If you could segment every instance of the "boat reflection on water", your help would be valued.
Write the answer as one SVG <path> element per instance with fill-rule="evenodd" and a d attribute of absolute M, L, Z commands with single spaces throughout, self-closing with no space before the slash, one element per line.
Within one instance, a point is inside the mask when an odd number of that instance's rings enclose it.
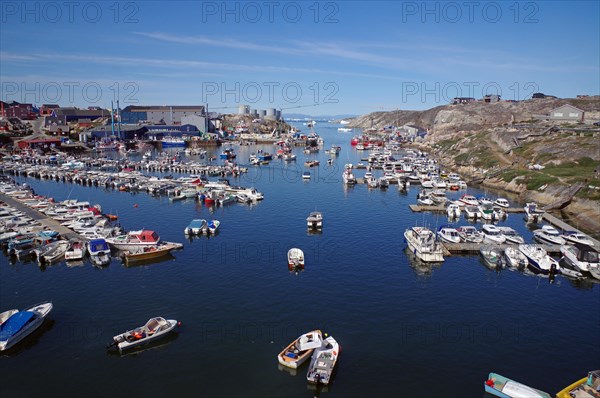
<path fill-rule="evenodd" d="M 316 235 L 322 235 L 323 233 L 322 229 L 307 228 L 307 236 Z"/>
<path fill-rule="evenodd" d="M 55 323 L 53 319 L 46 317 L 41 325 L 34 331 L 17 344 L 7 350 L 1 352 L 1 356 L 12 357 L 30 349 L 38 344 L 39 341 L 43 334 L 52 329 Z"/>
<path fill-rule="evenodd" d="M 133 261 L 128 263 L 123 256 L 122 259 L 122 263 L 125 267 L 129 268 L 133 268 L 143 266 L 171 261 L 176 259 L 170 252 L 160 257 L 142 260 Z"/>
<path fill-rule="evenodd" d="M 326 385 L 320 384 L 307 383 L 307 390 L 312 391 L 314 391 L 314 397 L 317 398 L 322 394 L 320 393 L 326 393 L 331 392 L 332 385 L 330 384 Z M 332 375 L 332 381 L 336 372 L 334 371 Z"/>
<path fill-rule="evenodd" d="M 133 356 L 133 357 L 139 355 L 145 351 L 166 349 L 167 346 L 177 339 L 179 335 L 179 331 L 175 331 L 168 334 L 163 337 L 160 337 L 160 339 L 152 341 L 150 343 L 140 346 L 131 348 L 125 351 L 121 352 L 118 350 L 107 350 L 107 355 L 120 357 Z"/>
<path fill-rule="evenodd" d="M 292 376 L 297 376 L 297 374 L 298 370 L 285 366 L 278 364 L 278 370 L 289 374 Z"/>
<path fill-rule="evenodd" d="M 409 265 L 413 270 L 417 276 L 424 278 L 428 278 L 432 276 L 434 269 L 439 269 L 442 263 L 424 262 L 414 255 L 410 249 L 411 248 L 405 247 L 405 253 L 409 261 Z"/>

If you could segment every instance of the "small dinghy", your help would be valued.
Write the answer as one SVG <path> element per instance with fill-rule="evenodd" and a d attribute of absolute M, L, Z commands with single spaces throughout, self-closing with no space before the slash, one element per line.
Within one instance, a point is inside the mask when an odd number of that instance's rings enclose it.
<path fill-rule="evenodd" d="M 490 373 L 488 378 L 484 384 L 485 392 L 486 392 L 494 396 L 505 398 L 551 398 L 551 396 L 544 392 L 525 385 L 497 374 L 493 373 Z"/>
<path fill-rule="evenodd" d="M 177 320 L 167 320 L 161 317 L 156 317 L 148 320 L 146 324 L 113 337 L 113 342 L 107 347 L 110 348 L 116 346 L 120 352 L 147 344 L 157 340 L 173 331 L 179 324 Z"/>
<path fill-rule="evenodd" d="M 335 339 L 331 335 L 324 340 L 322 347 L 315 349 L 311 358 L 311 361 L 307 375 L 307 380 L 311 383 L 327 385 L 329 383 L 338 358 L 341 348 Z"/>
<path fill-rule="evenodd" d="M 214 235 L 217 231 L 220 225 L 220 221 L 218 220 L 212 220 L 207 223 L 207 230 L 209 234 L 213 234 Z"/>
<path fill-rule="evenodd" d="M 301 365 L 309 358 L 315 349 L 321 347 L 323 343 L 322 335 L 320 330 L 315 330 L 302 335 L 295 340 L 279 353 L 278 360 L 280 364 L 289 368 L 296 369 Z"/>

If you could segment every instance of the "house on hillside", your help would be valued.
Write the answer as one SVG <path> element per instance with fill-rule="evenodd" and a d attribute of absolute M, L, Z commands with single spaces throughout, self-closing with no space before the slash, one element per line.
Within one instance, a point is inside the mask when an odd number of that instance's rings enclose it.
<path fill-rule="evenodd" d="M 584 111 L 569 104 L 566 104 L 552 110 L 549 115 L 549 120 L 565 121 L 578 122 L 583 122 L 584 120 L 585 113 Z"/>
<path fill-rule="evenodd" d="M 475 100 L 475 98 L 469 97 L 456 97 L 452 100 L 451 104 L 455 105 L 456 104 L 464 104 L 472 102 L 476 101 Z"/>
<path fill-rule="evenodd" d="M 498 102 L 501 100 L 501 96 L 496 94 L 488 94 L 483 97 L 482 101 L 488 103 L 493 103 Z"/>

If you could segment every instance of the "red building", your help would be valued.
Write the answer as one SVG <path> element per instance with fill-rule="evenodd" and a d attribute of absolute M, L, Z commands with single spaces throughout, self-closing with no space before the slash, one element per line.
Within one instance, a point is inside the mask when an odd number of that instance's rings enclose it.
<path fill-rule="evenodd" d="M 34 120 L 37 116 L 32 105 L 33 104 L 22 104 L 14 102 L 8 103 L 2 102 L 1 106 L 2 110 L 2 116 L 7 117 L 13 117 L 18 118 L 22 120 Z"/>
<path fill-rule="evenodd" d="M 34 134 L 16 142 L 18 147 L 22 149 L 31 148 L 35 148 L 48 149 L 52 147 L 60 147 L 61 141 L 60 137 L 55 137 L 49 136 L 42 134 Z"/>

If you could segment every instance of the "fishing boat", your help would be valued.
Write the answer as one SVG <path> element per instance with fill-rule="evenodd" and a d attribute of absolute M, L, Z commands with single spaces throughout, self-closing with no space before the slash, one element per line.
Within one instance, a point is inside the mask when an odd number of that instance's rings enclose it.
<path fill-rule="evenodd" d="M 335 339 L 331 335 L 323 341 L 323 345 L 320 347 L 315 349 L 312 355 L 307 375 L 307 380 L 311 383 L 327 385 L 331 381 L 331 377 L 337 361 L 341 348 Z"/>
<path fill-rule="evenodd" d="M 549 225 L 545 225 L 540 229 L 533 231 L 534 239 L 541 243 L 546 243 L 558 245 L 563 245 L 567 243 L 561 236 L 557 229 Z"/>
<path fill-rule="evenodd" d="M 148 320 L 148 322 L 144 325 L 117 335 L 113 337 L 113 342 L 107 347 L 109 348 L 116 346 L 119 351 L 121 352 L 150 343 L 150 342 L 155 341 L 167 335 L 175 329 L 179 324 L 177 320 L 167 320 L 161 317 L 156 317 Z"/>
<path fill-rule="evenodd" d="M 524 209 L 526 214 L 525 218 L 526 218 L 527 222 L 532 222 L 536 223 L 541 222 L 542 218 L 543 218 L 544 210 L 540 209 L 537 204 L 538 203 L 532 202 L 530 202 L 525 205 Z"/>
<path fill-rule="evenodd" d="M 587 376 L 573 383 L 557 393 L 555 398 L 594 398 L 600 396 L 600 370 L 589 371 Z"/>
<path fill-rule="evenodd" d="M 154 259 L 162 257 L 167 255 L 173 250 L 181 248 L 184 245 L 177 243 L 173 243 L 161 242 L 159 245 L 153 246 L 140 247 L 133 250 L 127 250 L 123 252 L 123 258 L 126 263 L 130 263 L 138 261 Z"/>
<path fill-rule="evenodd" d="M 206 230 L 208 234 L 216 234 L 217 231 L 220 225 L 220 221 L 218 220 L 212 220 L 206 223 Z"/>
<path fill-rule="evenodd" d="M 302 250 L 298 248 L 292 248 L 287 252 L 288 265 L 290 269 L 299 268 L 303 268 L 305 264 L 305 259 L 304 254 Z"/>
<path fill-rule="evenodd" d="M 562 237 L 566 242 L 568 244 L 576 244 L 592 246 L 594 245 L 594 243 L 589 236 L 580 232 L 576 231 L 566 231 L 562 233 Z"/>
<path fill-rule="evenodd" d="M 560 267 L 557 261 L 548 255 L 546 251 L 541 246 L 532 244 L 523 244 L 518 246 L 519 250 L 528 258 L 528 268 L 536 273 L 540 273 L 544 275 L 559 273 Z"/>
<path fill-rule="evenodd" d="M 78 239 L 71 239 L 69 242 L 70 245 L 68 249 L 65 253 L 65 260 L 69 261 L 80 260 L 85 256 L 86 252 L 86 245 L 82 240 Z"/>
<path fill-rule="evenodd" d="M 551 396 L 544 392 L 525 385 L 495 373 L 490 373 L 487 380 L 484 383 L 485 392 L 498 397 L 505 398 L 551 398 Z"/>
<path fill-rule="evenodd" d="M 513 228 L 505 226 L 497 226 L 499 227 L 495 227 L 500 231 L 501 235 L 505 237 L 505 242 L 511 244 L 522 244 L 525 242 L 524 241 L 523 237 L 518 234 Z"/>
<path fill-rule="evenodd" d="M 510 206 L 510 205 L 507 199 L 499 197 L 492 203 L 495 205 L 504 208 L 509 208 Z"/>
<path fill-rule="evenodd" d="M 202 234 L 202 232 L 206 225 L 206 220 L 204 219 L 193 219 L 190 223 L 184 230 L 184 234 L 187 235 L 195 235 Z"/>
<path fill-rule="evenodd" d="M 104 238 L 98 238 L 96 239 L 92 239 L 87 243 L 87 247 L 91 262 L 95 265 L 102 266 L 109 265 L 111 258 L 111 252 L 110 248 L 108 244 Z"/>
<path fill-rule="evenodd" d="M 11 315 L 1 324 L 0 331 L 0 351 L 8 350 L 41 326 L 45 318 L 52 309 L 54 305 L 50 302 L 35 305 L 25 310 L 16 312 Z"/>
<path fill-rule="evenodd" d="M 591 274 L 595 279 L 600 279 L 600 257 L 598 251 L 587 245 L 562 245 L 560 251 L 563 256 L 562 261 L 572 268 L 574 268 L 579 271 L 587 274 Z"/>
<path fill-rule="evenodd" d="M 135 251 L 140 248 L 159 245 L 160 237 L 155 231 L 149 230 L 134 230 L 136 231 L 131 231 L 127 234 L 117 236 L 113 238 L 107 238 L 105 241 L 118 250 L 128 250 Z"/>
<path fill-rule="evenodd" d="M 280 364 L 289 368 L 296 369 L 301 365 L 309 358 L 315 349 L 321 347 L 323 343 L 322 335 L 320 330 L 313 330 L 313 331 L 303 334 L 291 343 L 278 354 L 278 360 Z"/>
<path fill-rule="evenodd" d="M 505 262 L 509 267 L 516 268 L 522 268 L 527 266 L 528 262 L 527 258 L 518 248 L 508 246 L 504 251 L 504 256 Z"/>
<path fill-rule="evenodd" d="M 440 227 L 437 233 L 438 240 L 442 242 L 453 243 L 460 243 L 461 239 L 459 234 L 457 230 L 455 228 L 447 226 L 444 226 Z"/>
<path fill-rule="evenodd" d="M 460 206 L 456 203 L 453 202 L 449 204 L 447 208 L 447 214 L 449 218 L 459 218 L 461 213 L 461 211 Z"/>
<path fill-rule="evenodd" d="M 322 224 L 323 220 L 322 213 L 318 212 L 311 212 L 307 218 L 307 224 L 308 228 L 318 229 L 322 228 Z"/>
<path fill-rule="evenodd" d="M 425 227 L 413 227 L 404 231 L 404 236 L 410 250 L 416 257 L 425 262 L 444 262 L 442 246 L 435 239 L 434 233 L 429 229 Z"/>
<path fill-rule="evenodd" d="M 480 247 L 479 251 L 480 255 L 483 259 L 486 265 L 492 268 L 500 268 L 502 264 L 502 250 L 496 247 L 489 245 Z"/>
<path fill-rule="evenodd" d="M 492 224 L 484 224 L 482 227 L 482 232 L 484 236 L 484 242 L 495 244 L 501 244 L 505 242 L 506 238 L 502 235 L 500 230 L 496 226 Z"/>

